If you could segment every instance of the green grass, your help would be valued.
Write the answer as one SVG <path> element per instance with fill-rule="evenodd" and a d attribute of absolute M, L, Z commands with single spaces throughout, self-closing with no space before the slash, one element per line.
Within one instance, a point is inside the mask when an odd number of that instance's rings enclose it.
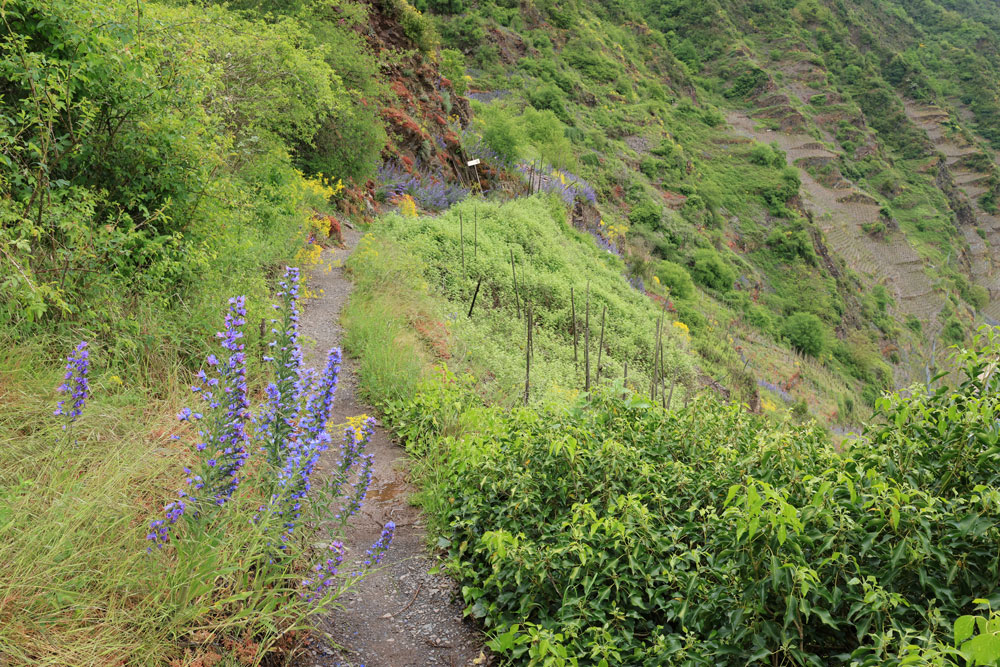
<path fill-rule="evenodd" d="M 302 574 L 315 559 L 314 532 L 298 530 L 285 559 L 275 557 L 273 521 L 253 521 L 267 497 L 271 475 L 261 457 L 253 457 L 241 473 L 241 489 L 222 509 L 207 508 L 197 523 L 188 517 L 174 527 L 170 546 L 147 554 L 149 521 L 163 517 L 163 507 L 184 485 L 184 466 L 195 467 L 195 427 L 175 417 L 181 406 L 194 404 L 188 387 L 190 374 L 176 356 L 161 358 L 156 369 L 162 374 L 155 386 L 105 367 L 104 350 L 92 350 L 91 393 L 81 417 L 65 431 L 53 414 L 63 367 L 47 345 L 0 346 L 0 480 L 0 663 L 44 665 L 131 664 L 161 665 L 176 659 L 219 658 L 263 660 L 270 652 L 290 650 L 313 615 L 335 603 L 338 592 L 315 607 L 299 597 Z M 314 489 L 317 513 L 309 507 L 311 525 L 325 529 L 336 500 Z"/>

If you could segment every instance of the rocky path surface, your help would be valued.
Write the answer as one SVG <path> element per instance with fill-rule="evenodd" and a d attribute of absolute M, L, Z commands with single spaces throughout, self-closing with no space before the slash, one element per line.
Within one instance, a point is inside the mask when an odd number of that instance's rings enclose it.
<path fill-rule="evenodd" d="M 457 599 L 456 585 L 448 576 L 428 574 L 436 563 L 428 554 L 422 513 L 407 501 L 414 489 L 409 481 L 406 455 L 381 426 L 375 431 L 367 451 L 374 454 L 375 473 L 365 504 L 347 528 L 344 538 L 348 553 L 345 563 L 357 558 L 378 539 L 385 524 L 391 520 L 396 524 L 395 538 L 381 568 L 339 598 L 343 608 L 334 610 L 321 624 L 330 641 L 311 645 L 296 662 L 297 667 L 421 667 L 435 665 L 454 667 L 490 664 L 489 658 L 483 654 L 481 634 L 463 618 L 463 605 Z M 324 250 L 321 263 L 308 272 L 308 295 L 300 324 L 306 365 L 321 369 L 328 349 L 341 345 L 340 313 L 354 287 L 341 266 L 360 240 L 360 232 L 344 227 L 345 248 Z M 374 412 L 357 397 L 357 361 L 344 353 L 331 422 L 342 425 L 350 417 Z"/>

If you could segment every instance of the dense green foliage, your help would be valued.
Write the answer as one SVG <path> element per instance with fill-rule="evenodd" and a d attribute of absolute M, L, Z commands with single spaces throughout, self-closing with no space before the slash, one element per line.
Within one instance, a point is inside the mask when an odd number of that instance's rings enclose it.
<path fill-rule="evenodd" d="M 827 345 L 824 327 L 820 319 L 815 314 L 804 312 L 798 312 L 787 318 L 783 325 L 782 331 L 794 348 L 802 353 L 817 357 L 821 355 Z"/>
<path fill-rule="evenodd" d="M 961 357 L 966 379 L 958 388 L 880 402 L 876 421 L 847 452 L 837 453 L 819 429 L 770 425 L 737 407 L 702 399 L 681 410 L 665 413 L 638 396 L 623 399 L 619 390 L 603 391 L 571 406 L 503 411 L 483 406 L 463 381 L 449 374 L 423 384 L 417 400 L 389 414 L 412 450 L 435 462 L 425 480 L 472 614 L 498 631 L 493 647 L 530 664 L 739 664 L 758 661 L 792 664 L 912 664 L 921 660 L 920 647 L 951 646 L 952 619 L 979 608 L 977 598 L 1000 604 L 1000 570 L 997 565 L 998 513 L 995 367 L 1000 348 L 989 338 Z"/>
<path fill-rule="evenodd" d="M 314 5 L 298 17 L 264 22 L 216 7 L 145 2 L 137 15 L 134 3 L 106 0 L 41 2 L 18 0 L 0 8 L 6 36 L 0 46 L 0 104 L 5 110 L 0 128 L 0 244 L 0 312 L 17 337 L 49 332 L 85 332 L 115 346 L 116 355 L 135 359 L 154 347 L 176 345 L 207 324 L 220 287 L 264 296 L 260 267 L 290 257 L 305 237 L 309 214 L 328 205 L 325 187 L 306 181 L 296 166 L 337 179 L 370 176 L 386 137 L 372 107 L 361 98 L 378 92 L 370 79 L 377 66 L 350 27 L 365 15 L 350 3 L 332 2 Z"/>

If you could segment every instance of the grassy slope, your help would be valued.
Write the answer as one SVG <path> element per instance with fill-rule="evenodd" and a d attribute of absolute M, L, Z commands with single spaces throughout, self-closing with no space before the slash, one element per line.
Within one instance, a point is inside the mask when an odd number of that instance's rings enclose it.
<path fill-rule="evenodd" d="M 601 313 L 607 307 L 601 383 L 623 380 L 625 362 L 629 367 L 629 385 L 641 394 L 649 391 L 653 339 L 660 307 L 627 284 L 621 259 L 597 247 L 590 236 L 567 225 L 561 201 L 539 196 L 505 203 L 469 200 L 438 216 L 413 219 L 394 215 L 378 220 L 348 263 L 359 286 L 347 310 L 347 345 L 362 358 L 361 377 L 370 398 L 380 402 L 411 398 L 420 366 L 412 362 L 414 349 L 425 348 L 427 363 L 435 356 L 456 372 L 471 372 L 481 380 L 480 394 L 491 402 L 510 406 L 523 400 L 525 363 L 525 321 L 518 318 L 510 266 L 511 250 L 517 267 L 518 301 L 531 306 L 535 323 L 534 356 L 531 366 L 532 399 L 554 401 L 582 390 L 585 375 L 586 293 L 590 285 L 590 362 L 592 382 L 596 385 Z M 668 321 L 664 337 L 666 370 L 678 380 L 673 400 L 682 401 L 695 380 L 686 349 L 687 335 Z M 578 363 L 574 364 L 570 287 L 574 288 L 578 333 Z M 471 319 L 466 316 L 480 275 L 483 279 Z M 466 270 L 463 275 L 459 241 L 464 231 Z M 478 251 L 473 233 L 478 226 Z"/>

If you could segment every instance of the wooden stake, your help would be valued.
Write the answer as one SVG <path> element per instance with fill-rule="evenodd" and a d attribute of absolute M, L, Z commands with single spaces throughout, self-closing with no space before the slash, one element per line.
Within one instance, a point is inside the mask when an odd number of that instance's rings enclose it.
<path fill-rule="evenodd" d="M 575 369 L 578 369 L 578 337 L 577 324 L 575 312 L 575 307 L 574 288 L 571 286 L 571 299 L 572 321 L 572 328 L 574 351 L 574 361 Z"/>
<path fill-rule="evenodd" d="M 474 257 L 478 257 L 478 206 L 474 210 Z"/>
<path fill-rule="evenodd" d="M 666 403 L 666 409 L 670 409 L 673 394 L 676 382 L 676 378 L 674 377 L 671 382 L 670 388 Z"/>
<path fill-rule="evenodd" d="M 602 354 L 603 352 L 603 346 L 605 327 L 606 305 L 605 303 L 602 310 L 601 331 L 598 354 L 598 361 L 596 371 L 596 383 L 599 384 L 600 382 Z"/>
<path fill-rule="evenodd" d="M 478 293 L 479 292 L 482 280 L 482 277 L 480 277 L 477 284 L 467 317 L 471 318 L 471 317 Z"/>
<path fill-rule="evenodd" d="M 530 390 L 530 376 L 531 352 L 532 324 L 532 315 L 531 310 L 526 307 L 526 322 L 527 326 L 526 339 L 526 375 L 524 397 L 524 404 L 528 405 Z"/>
<path fill-rule="evenodd" d="M 657 380 L 657 361 L 658 349 L 662 325 L 662 314 L 657 320 L 655 332 L 654 336 L 651 373 L 650 376 L 651 380 L 650 391 L 650 401 L 655 400 L 655 395 Z"/>
<path fill-rule="evenodd" d="M 660 368 L 661 398 L 661 405 L 665 410 L 666 406 L 665 376 L 663 366 L 663 351 L 662 340 L 661 338 L 660 349 Z"/>
<path fill-rule="evenodd" d="M 589 351 L 589 336 L 590 332 L 589 325 L 589 281 L 587 285 L 586 300 L 585 331 L 585 348 L 584 352 L 585 366 L 585 391 L 589 392 L 590 388 L 590 374 Z"/>
<path fill-rule="evenodd" d="M 515 263 L 513 249 L 510 248 L 511 263 L 512 271 L 513 286 L 515 298 L 517 317 L 521 318 L 521 311 L 516 278 Z"/>
<path fill-rule="evenodd" d="M 463 272 L 464 274 L 466 267 L 465 263 L 464 250 L 464 229 L 462 213 L 459 211 L 460 225 L 460 239 L 461 257 Z"/>

